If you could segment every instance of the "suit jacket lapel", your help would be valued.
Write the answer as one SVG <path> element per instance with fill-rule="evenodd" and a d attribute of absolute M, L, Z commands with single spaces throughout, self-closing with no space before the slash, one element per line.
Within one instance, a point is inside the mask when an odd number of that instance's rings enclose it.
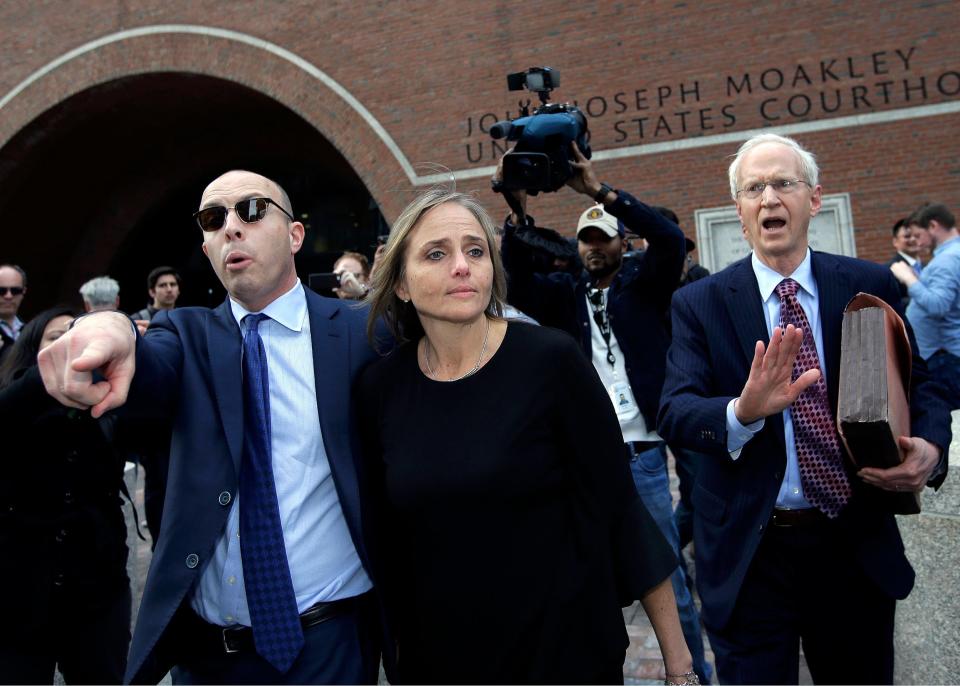
<path fill-rule="evenodd" d="M 759 287 L 748 256 L 732 266 L 728 284 L 724 294 L 727 309 L 743 351 L 748 369 L 753 359 L 756 341 L 761 340 L 766 344 L 769 342 L 762 302 L 759 295 Z"/>
<path fill-rule="evenodd" d="M 237 475 L 239 474 L 243 436 L 243 414 L 241 340 L 239 328 L 232 313 L 228 299 L 220 306 L 214 310 L 212 315 L 207 321 L 207 351 L 209 358 L 213 386 L 227 442 Z"/>
<path fill-rule="evenodd" d="M 822 338 L 827 374 L 827 389 L 831 408 L 835 412 L 837 407 L 838 395 L 842 323 L 842 314 L 848 300 L 853 294 L 849 285 L 848 275 L 839 267 L 839 263 L 826 253 L 812 252 L 811 266 L 814 278 L 817 284 Z"/>
<path fill-rule="evenodd" d="M 766 317 L 759 290 L 759 285 L 752 267 L 750 255 L 732 266 L 730 277 L 724 296 L 728 313 L 734 325 L 744 357 L 743 380 L 747 379 L 754 355 L 756 343 L 759 339 L 769 346 L 769 335 L 767 331 Z M 785 443 L 783 423 L 779 414 L 769 418 L 764 427 L 764 431 L 772 431 L 776 441 L 782 452 Z"/>

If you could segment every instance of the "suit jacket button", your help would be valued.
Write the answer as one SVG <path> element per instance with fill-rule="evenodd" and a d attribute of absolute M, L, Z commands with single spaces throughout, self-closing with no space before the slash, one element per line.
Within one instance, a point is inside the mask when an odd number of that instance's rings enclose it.
<path fill-rule="evenodd" d="M 199 563 L 199 557 L 194 553 L 190 553 L 186 558 L 185 563 L 188 568 L 193 569 L 197 567 Z"/>
<path fill-rule="evenodd" d="M 220 493 L 218 501 L 221 506 L 227 506 L 231 501 L 231 495 L 229 491 L 225 491 Z"/>

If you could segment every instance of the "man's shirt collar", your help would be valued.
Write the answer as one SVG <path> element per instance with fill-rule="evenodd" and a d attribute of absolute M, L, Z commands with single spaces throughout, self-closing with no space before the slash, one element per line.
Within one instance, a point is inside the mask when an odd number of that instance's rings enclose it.
<path fill-rule="evenodd" d="M 909 255 L 901 251 L 898 251 L 898 255 L 912 267 L 917 263 L 917 258 Z"/>
<path fill-rule="evenodd" d="M 761 296 L 764 302 L 771 296 L 778 284 L 786 278 L 792 278 L 808 294 L 813 297 L 817 297 L 817 291 L 812 272 L 811 259 L 811 252 L 808 247 L 804 259 L 792 274 L 786 277 L 775 271 L 761 262 L 754 251 L 751 256 L 751 263 L 758 282 Z"/>
<path fill-rule="evenodd" d="M 960 246 L 956 241 L 960 240 L 960 237 L 954 236 L 938 246 L 934 249 L 933 254 L 937 255 L 951 247 L 956 247 Z"/>
<path fill-rule="evenodd" d="M 288 291 L 267 305 L 261 312 L 288 329 L 297 332 L 301 332 L 307 311 L 305 292 L 301 283 L 298 278 L 293 287 Z M 252 313 L 230 297 L 230 303 L 233 316 L 234 316 L 239 325 L 244 316 Z"/>

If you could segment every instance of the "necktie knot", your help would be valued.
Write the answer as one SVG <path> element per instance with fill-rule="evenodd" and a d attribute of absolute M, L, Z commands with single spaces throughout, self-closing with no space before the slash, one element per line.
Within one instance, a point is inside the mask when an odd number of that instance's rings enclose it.
<path fill-rule="evenodd" d="M 776 291 L 779 297 L 782 299 L 788 296 L 795 296 L 799 287 L 798 283 L 792 279 L 788 278 L 781 281 L 776 287 Z"/>
<path fill-rule="evenodd" d="M 269 316 L 262 313 L 255 314 L 249 314 L 243 317 L 242 321 L 245 323 L 247 332 L 258 332 L 258 328 L 261 322 L 269 319 Z"/>

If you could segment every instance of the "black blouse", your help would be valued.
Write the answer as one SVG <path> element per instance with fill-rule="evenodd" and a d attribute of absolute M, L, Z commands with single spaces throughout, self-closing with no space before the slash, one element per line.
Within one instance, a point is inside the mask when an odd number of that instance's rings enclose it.
<path fill-rule="evenodd" d="M 387 555 L 385 589 L 399 647 L 399 674 L 404 682 L 591 682 L 620 680 L 627 639 L 621 609 L 671 574 L 677 561 L 635 491 L 616 415 L 597 375 L 572 338 L 557 331 L 511 321 L 500 349 L 477 374 L 452 384 L 430 380 L 418 368 L 415 343 L 405 345 L 364 371 L 358 396 L 361 430 L 373 477 L 383 501 L 372 523 Z"/>

